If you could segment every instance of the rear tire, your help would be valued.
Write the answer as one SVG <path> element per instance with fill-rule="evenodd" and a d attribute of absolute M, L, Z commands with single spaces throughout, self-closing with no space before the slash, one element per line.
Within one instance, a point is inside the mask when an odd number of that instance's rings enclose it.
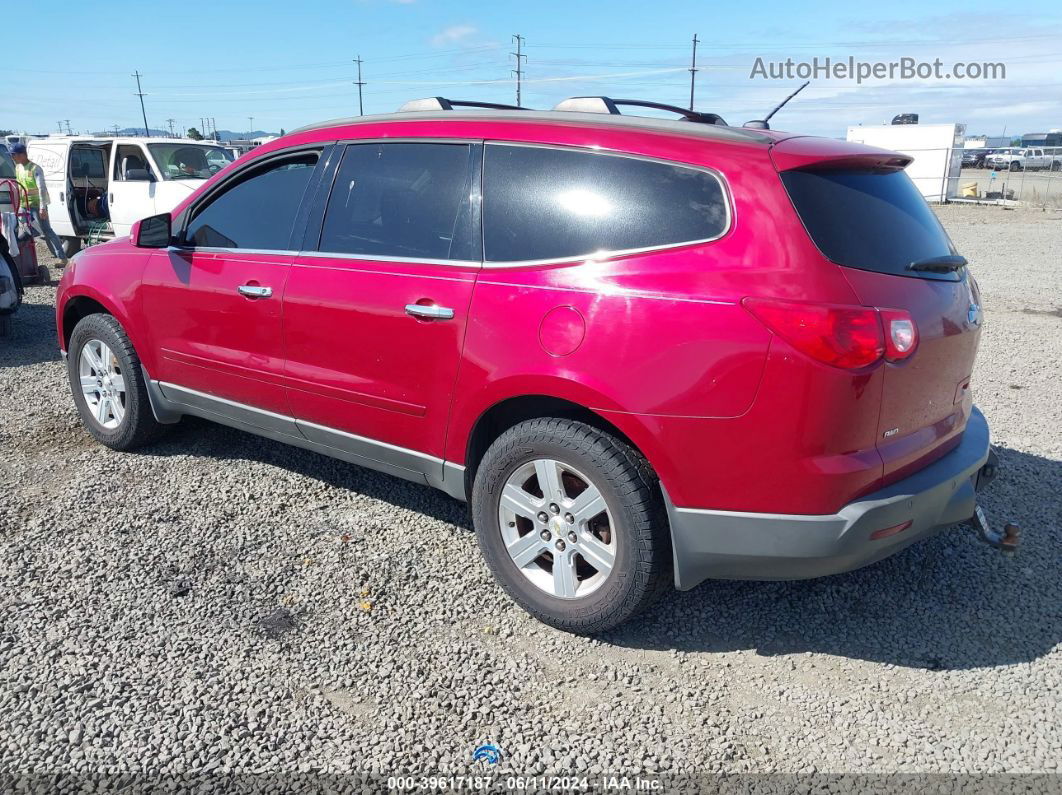
<path fill-rule="evenodd" d="M 1010 163 L 1009 170 L 1012 172 L 1016 172 L 1021 170 L 1021 166 L 1017 161 Z"/>
<path fill-rule="evenodd" d="M 80 238 L 74 237 L 64 237 L 61 240 L 65 257 L 68 259 L 80 251 L 82 247 L 82 242 Z"/>
<path fill-rule="evenodd" d="M 541 418 L 520 423 L 502 434 L 489 448 L 477 469 L 472 496 L 474 524 L 485 563 L 507 594 L 532 616 L 557 629 L 580 634 L 594 634 L 613 628 L 649 607 L 671 583 L 671 540 L 658 484 L 644 457 L 621 440 L 582 422 L 557 418 Z"/>
<path fill-rule="evenodd" d="M 78 322 L 70 338 L 67 363 L 68 377 L 77 408 L 84 426 L 97 441 L 115 450 L 132 450 L 155 440 L 164 432 L 164 426 L 157 422 L 151 409 L 140 361 L 130 341 L 118 321 L 109 315 L 99 313 L 86 316 Z"/>

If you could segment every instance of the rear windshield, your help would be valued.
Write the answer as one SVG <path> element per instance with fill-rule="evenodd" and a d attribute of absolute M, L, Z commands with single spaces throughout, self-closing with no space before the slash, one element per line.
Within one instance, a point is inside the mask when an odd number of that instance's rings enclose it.
<path fill-rule="evenodd" d="M 912 276 L 906 267 L 916 260 L 953 254 L 955 250 L 939 221 L 907 174 L 903 171 L 877 172 L 870 170 L 795 170 L 781 173 L 782 181 L 803 223 L 815 244 L 826 257 L 839 264 L 866 270 Z"/>

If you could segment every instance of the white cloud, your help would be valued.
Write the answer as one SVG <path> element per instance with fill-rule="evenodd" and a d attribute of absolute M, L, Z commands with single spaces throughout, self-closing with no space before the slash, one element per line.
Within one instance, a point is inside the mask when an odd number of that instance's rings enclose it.
<path fill-rule="evenodd" d="M 478 29 L 474 26 L 466 24 L 460 24 L 447 27 L 431 38 L 431 45 L 438 46 L 457 44 L 465 41 L 470 37 L 477 33 Z"/>

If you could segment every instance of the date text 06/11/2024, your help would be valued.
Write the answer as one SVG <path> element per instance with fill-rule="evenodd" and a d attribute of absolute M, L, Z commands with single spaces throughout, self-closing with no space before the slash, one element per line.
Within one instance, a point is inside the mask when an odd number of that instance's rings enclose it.
<path fill-rule="evenodd" d="M 625 775 L 603 776 L 596 780 L 578 776 L 552 776 L 540 775 L 495 777 L 474 775 L 439 775 L 435 776 L 394 776 L 387 778 L 388 791 L 473 791 L 486 792 L 502 790 L 513 791 L 568 791 L 575 792 L 608 791 L 652 792 L 663 790 L 663 782 L 659 779 Z"/>

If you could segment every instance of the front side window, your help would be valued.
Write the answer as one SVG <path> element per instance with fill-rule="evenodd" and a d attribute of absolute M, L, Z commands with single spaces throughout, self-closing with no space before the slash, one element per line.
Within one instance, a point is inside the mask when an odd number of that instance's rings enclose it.
<path fill-rule="evenodd" d="M 231 153 L 219 146 L 184 143 L 155 143 L 147 144 L 164 180 L 201 179 L 208 179 L 233 160 Z"/>
<path fill-rule="evenodd" d="M 185 232 L 185 241 L 197 247 L 241 248 L 267 250 L 286 250 L 290 248 L 290 239 L 297 213 L 319 156 L 319 152 L 307 152 L 273 161 L 234 177 L 230 186 L 194 215 Z"/>
<path fill-rule="evenodd" d="M 500 262 L 574 258 L 597 253 L 641 249 L 716 239 L 726 231 L 729 217 L 727 201 L 719 178 L 706 170 L 637 158 L 563 149 L 492 144 L 487 145 L 484 166 L 484 207 L 483 211 L 485 259 Z"/>
<path fill-rule="evenodd" d="M 455 143 L 369 143 L 348 145 L 336 175 L 326 209 L 319 247 L 321 252 L 417 259 L 467 260 L 472 257 L 470 145 Z"/>
<path fill-rule="evenodd" d="M 115 180 L 126 180 L 133 176 L 137 176 L 136 171 L 150 171 L 143 149 L 138 145 L 119 145 L 116 151 L 114 175 Z"/>

